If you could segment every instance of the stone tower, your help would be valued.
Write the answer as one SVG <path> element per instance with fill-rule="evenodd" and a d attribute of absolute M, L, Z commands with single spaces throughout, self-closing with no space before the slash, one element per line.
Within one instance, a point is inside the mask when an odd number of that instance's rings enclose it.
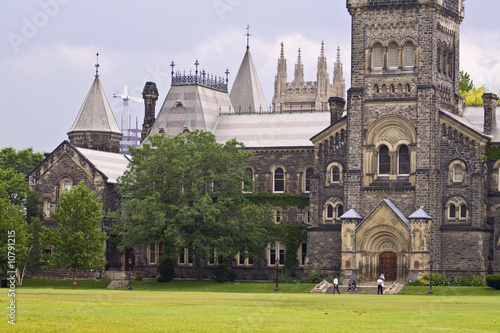
<path fill-rule="evenodd" d="M 155 82 L 147 82 L 144 88 L 142 93 L 144 101 L 145 107 L 145 114 L 144 121 L 141 133 L 141 144 L 149 134 L 150 130 L 153 125 L 155 121 L 155 110 L 156 102 L 159 96 L 157 88 Z"/>
<path fill-rule="evenodd" d="M 123 135 L 120 130 L 105 94 L 99 79 L 98 70 L 99 65 L 96 63 L 96 73 L 94 81 L 78 114 L 73 125 L 68 133 L 69 141 L 77 147 L 102 151 L 120 153 L 120 142 Z"/>

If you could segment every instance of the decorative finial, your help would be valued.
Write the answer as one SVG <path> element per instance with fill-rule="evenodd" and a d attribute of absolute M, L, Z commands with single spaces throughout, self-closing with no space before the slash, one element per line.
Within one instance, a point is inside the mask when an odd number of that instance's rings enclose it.
<path fill-rule="evenodd" d="M 246 29 L 247 31 L 246 37 L 247 35 L 247 51 L 249 48 L 249 36 L 252 34 L 249 34 L 249 33 L 250 28 L 248 24 Z"/>
<path fill-rule="evenodd" d="M 196 60 L 194 64 L 196 69 L 195 70 L 195 75 L 198 75 L 198 69 L 199 63 L 197 59 Z"/>
<path fill-rule="evenodd" d="M 97 60 L 95 65 L 96 69 L 96 73 L 95 76 L 96 78 L 99 77 L 98 71 L 99 65 L 98 61 L 99 53 L 96 53 Z"/>
<path fill-rule="evenodd" d="M 171 74 L 173 78 L 174 75 L 174 69 L 175 65 L 173 59 L 170 65 L 172 69 Z"/>
<path fill-rule="evenodd" d="M 227 70 L 229 69 L 227 68 L 225 73 L 226 75 L 226 86 L 228 83 L 228 75 L 231 73 Z"/>

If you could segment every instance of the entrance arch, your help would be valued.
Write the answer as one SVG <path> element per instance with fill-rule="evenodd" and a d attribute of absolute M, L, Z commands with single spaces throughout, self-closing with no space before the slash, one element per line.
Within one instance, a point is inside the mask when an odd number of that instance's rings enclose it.
<path fill-rule="evenodd" d="M 386 280 L 391 281 L 395 281 L 397 278 L 397 271 L 398 267 L 397 262 L 397 254 L 393 252 L 384 252 L 379 255 L 379 275 L 383 273 L 385 277 Z"/>

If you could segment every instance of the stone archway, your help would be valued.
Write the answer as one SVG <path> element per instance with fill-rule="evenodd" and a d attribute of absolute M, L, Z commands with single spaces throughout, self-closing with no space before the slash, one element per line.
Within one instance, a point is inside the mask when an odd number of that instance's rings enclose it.
<path fill-rule="evenodd" d="M 386 280 L 390 281 L 394 281 L 397 279 L 398 273 L 397 254 L 393 252 L 384 252 L 379 255 L 379 275 L 384 274 Z"/>

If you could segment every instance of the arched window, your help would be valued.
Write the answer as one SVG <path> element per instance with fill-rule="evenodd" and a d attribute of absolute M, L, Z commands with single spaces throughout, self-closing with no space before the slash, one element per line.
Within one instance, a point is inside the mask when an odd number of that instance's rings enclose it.
<path fill-rule="evenodd" d="M 327 206 L 326 215 L 326 219 L 329 220 L 333 220 L 334 218 L 334 207 L 330 204 L 328 205 Z"/>
<path fill-rule="evenodd" d="M 373 69 L 377 70 L 381 70 L 383 66 L 383 49 L 381 44 L 380 43 L 376 43 L 373 47 L 372 53 L 373 59 Z"/>
<path fill-rule="evenodd" d="M 279 260 L 279 265 L 282 265 L 281 266 L 285 264 L 285 243 L 278 241 L 276 241 L 269 244 L 269 265 L 276 265 L 276 261 Z"/>
<path fill-rule="evenodd" d="M 462 182 L 464 178 L 464 174 L 462 165 L 460 164 L 456 164 L 453 168 L 453 182 Z"/>
<path fill-rule="evenodd" d="M 285 188 L 285 176 L 283 168 L 279 167 L 274 170 L 274 185 L 273 192 L 276 193 L 283 193 Z"/>
<path fill-rule="evenodd" d="M 415 65 L 415 48 L 412 42 L 406 42 L 403 49 L 404 50 L 403 54 L 404 58 L 404 65 L 405 69 L 413 69 Z"/>
<path fill-rule="evenodd" d="M 45 200 L 44 205 L 44 216 L 49 217 L 51 212 L 51 204 L 50 200 Z"/>
<path fill-rule="evenodd" d="M 65 190 L 69 190 L 67 191 L 71 190 L 72 185 L 70 181 L 69 180 L 65 180 L 63 183 L 63 186 L 62 184 L 63 191 Z"/>
<path fill-rule="evenodd" d="M 389 149 L 386 145 L 382 145 L 379 149 L 379 172 L 377 172 L 381 175 L 385 175 L 390 173 L 390 162 Z"/>
<path fill-rule="evenodd" d="M 449 218 L 456 218 L 456 208 L 454 204 L 451 204 L 449 207 Z"/>
<path fill-rule="evenodd" d="M 311 190 L 311 176 L 312 176 L 314 171 L 312 167 L 308 168 L 307 168 L 304 174 L 304 192 L 309 193 Z"/>
<path fill-rule="evenodd" d="M 399 148 L 398 159 L 398 174 L 404 175 L 408 175 L 410 172 L 410 155 L 408 146 L 404 145 L 403 145 Z"/>
<path fill-rule="evenodd" d="M 334 166 L 331 171 L 331 177 L 332 183 L 336 183 L 340 182 L 340 171 L 339 167 L 335 166 Z"/>
<path fill-rule="evenodd" d="M 398 68 L 399 64 L 398 65 L 399 51 L 398 44 L 394 42 L 389 43 L 388 52 L 388 68 L 392 70 L 396 70 Z"/>
<path fill-rule="evenodd" d="M 459 218 L 462 219 L 466 219 L 467 217 L 467 208 L 465 204 L 462 204 L 460 207 Z"/>
<path fill-rule="evenodd" d="M 341 205 L 341 204 L 337 206 L 337 219 L 341 217 L 344 214 L 343 205 Z"/>

